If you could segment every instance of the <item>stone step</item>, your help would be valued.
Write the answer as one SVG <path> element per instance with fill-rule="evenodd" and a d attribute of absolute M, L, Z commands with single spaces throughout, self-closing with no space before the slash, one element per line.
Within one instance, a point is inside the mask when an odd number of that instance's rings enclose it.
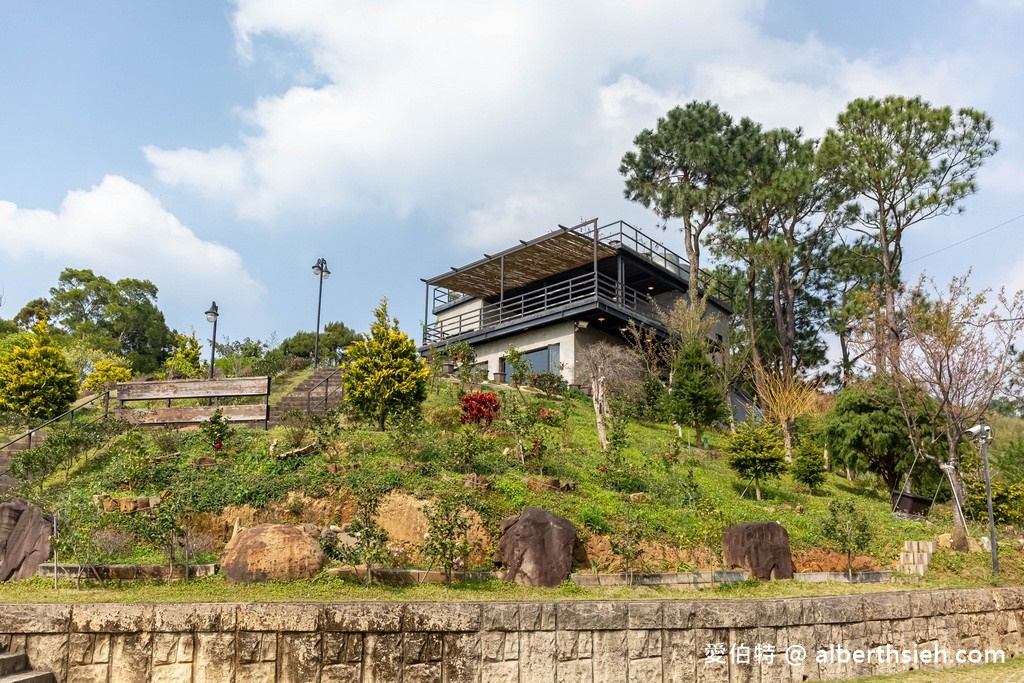
<path fill-rule="evenodd" d="M 897 571 L 904 574 L 920 576 L 924 576 L 927 570 L 927 564 L 917 564 L 905 565 L 901 563 L 897 566 Z"/>
<path fill-rule="evenodd" d="M 909 565 L 920 564 L 927 566 L 930 562 L 933 553 L 917 552 L 902 552 L 900 555 L 900 563 Z"/>
<path fill-rule="evenodd" d="M 904 552 L 920 552 L 933 554 L 937 549 L 937 542 L 933 541 L 904 541 L 903 546 Z"/>
<path fill-rule="evenodd" d="M 27 654 L 23 652 L 5 652 L 0 654 L 0 676 L 5 676 L 9 674 L 26 670 L 28 666 Z"/>

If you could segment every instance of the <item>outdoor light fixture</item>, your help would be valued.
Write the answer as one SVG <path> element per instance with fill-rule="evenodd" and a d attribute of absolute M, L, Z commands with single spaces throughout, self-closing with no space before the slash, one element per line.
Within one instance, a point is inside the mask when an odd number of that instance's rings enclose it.
<path fill-rule="evenodd" d="M 988 444 L 992 439 L 992 429 L 987 425 L 983 416 L 979 419 L 979 424 L 966 430 L 965 435 L 971 438 L 975 443 L 980 445 L 982 455 L 986 488 L 986 498 L 989 527 L 990 548 L 993 571 L 993 576 L 998 576 L 998 557 L 992 498 L 990 474 L 988 455 Z"/>
<path fill-rule="evenodd" d="M 648 291 L 652 291 L 656 288 L 652 285 L 647 287 Z"/>
<path fill-rule="evenodd" d="M 313 272 L 319 278 L 317 315 L 315 337 L 315 342 L 313 364 L 314 369 L 318 367 L 319 357 L 318 353 L 322 296 L 323 281 L 331 276 L 328 268 L 326 258 L 319 258 L 312 268 Z"/>
<path fill-rule="evenodd" d="M 603 317 L 599 317 L 597 318 L 598 322 L 602 322 L 606 319 Z"/>
<path fill-rule="evenodd" d="M 209 378 L 212 380 L 214 376 L 214 371 L 215 351 L 216 341 L 217 323 L 219 316 L 218 307 L 215 301 L 213 301 L 210 308 L 205 313 L 207 320 L 213 324 L 213 328 L 211 348 L 211 354 Z"/>
<path fill-rule="evenodd" d="M 585 320 L 580 320 L 575 322 L 575 328 L 577 331 L 581 329 L 585 329 L 589 326 L 589 322 Z"/>

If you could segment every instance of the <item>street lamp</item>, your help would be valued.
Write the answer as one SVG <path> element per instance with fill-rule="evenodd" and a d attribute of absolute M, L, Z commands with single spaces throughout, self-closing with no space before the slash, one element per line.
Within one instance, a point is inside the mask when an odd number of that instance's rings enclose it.
<path fill-rule="evenodd" d="M 214 371 L 215 349 L 216 341 L 217 321 L 219 316 L 218 307 L 215 301 L 213 301 L 209 310 L 205 313 L 207 320 L 213 324 L 213 328 L 211 348 L 211 354 L 209 378 L 211 381 L 214 377 Z"/>
<path fill-rule="evenodd" d="M 313 272 L 319 278 L 318 301 L 313 365 L 317 369 L 319 360 L 318 351 L 319 339 L 322 296 L 323 281 L 331 276 L 325 258 L 319 258 L 312 268 Z"/>
<path fill-rule="evenodd" d="M 980 444 L 983 461 L 986 489 L 986 498 L 989 527 L 990 548 L 992 561 L 993 575 L 998 577 L 998 560 L 997 543 L 994 519 L 988 453 L 988 444 L 992 438 L 992 430 L 985 422 L 985 417 L 981 417 L 978 425 L 967 430 L 967 434 L 973 437 L 974 442 Z"/>

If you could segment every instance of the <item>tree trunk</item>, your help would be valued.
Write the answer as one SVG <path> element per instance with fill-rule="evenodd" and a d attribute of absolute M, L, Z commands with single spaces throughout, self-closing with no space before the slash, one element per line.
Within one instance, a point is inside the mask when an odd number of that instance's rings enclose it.
<path fill-rule="evenodd" d="M 608 446 L 607 429 L 605 421 L 605 416 L 607 409 L 607 405 L 606 398 L 604 394 L 604 384 L 603 377 L 595 376 L 592 380 L 592 398 L 595 414 L 596 427 L 599 440 L 602 450 L 607 450 Z"/>
<path fill-rule="evenodd" d="M 846 477 L 848 481 L 853 481 L 854 479 L 854 474 L 852 469 L 848 466 L 846 468 Z"/>
<path fill-rule="evenodd" d="M 783 433 L 785 454 L 785 460 L 787 463 L 791 463 L 793 459 L 792 453 L 793 449 L 793 435 L 794 421 L 790 419 L 782 419 L 781 424 Z"/>
<path fill-rule="evenodd" d="M 385 431 L 385 422 L 386 416 L 382 411 L 378 416 L 377 425 L 377 430 L 381 432 Z"/>
<path fill-rule="evenodd" d="M 694 427 L 695 429 L 695 439 L 697 447 L 703 449 L 703 431 L 700 425 L 695 423 Z"/>
<path fill-rule="evenodd" d="M 761 496 L 761 492 L 759 484 L 759 479 L 756 475 L 754 478 L 755 491 L 755 495 L 757 502 L 762 500 Z"/>

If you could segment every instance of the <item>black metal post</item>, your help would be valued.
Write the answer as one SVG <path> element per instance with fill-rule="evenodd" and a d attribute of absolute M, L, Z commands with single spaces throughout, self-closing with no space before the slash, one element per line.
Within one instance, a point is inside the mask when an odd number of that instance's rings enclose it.
<path fill-rule="evenodd" d="M 318 277 L 319 281 L 317 314 L 313 365 L 314 369 L 318 367 L 319 359 L 318 349 L 319 345 L 320 327 L 322 296 L 323 280 L 330 276 L 330 272 L 327 266 L 327 260 L 320 257 L 313 267 L 313 271 Z"/>
<path fill-rule="evenodd" d="M 986 426 L 984 417 L 981 417 L 979 423 L 981 427 L 980 435 L 986 487 L 987 509 L 989 528 L 989 532 L 993 572 L 993 576 L 998 576 L 998 558 L 993 509 L 990 475 L 988 456 L 988 446 L 989 436 Z"/>

